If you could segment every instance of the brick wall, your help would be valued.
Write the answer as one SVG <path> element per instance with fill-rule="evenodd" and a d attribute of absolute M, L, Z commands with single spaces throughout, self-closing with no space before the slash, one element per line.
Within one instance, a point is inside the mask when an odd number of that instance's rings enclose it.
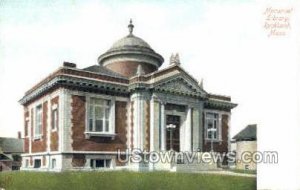
<path fill-rule="evenodd" d="M 60 126 L 58 125 L 60 117 L 59 119 L 59 97 L 56 97 L 51 100 L 51 108 L 53 105 L 57 105 L 57 111 L 58 111 L 57 115 L 58 119 L 57 117 L 57 124 L 56 122 L 57 129 L 54 131 L 51 130 L 50 139 L 50 150 L 53 151 L 58 151 L 59 143 L 59 133 L 58 135 L 59 128 Z M 52 122 L 53 117 L 51 114 L 51 124 Z M 52 109 L 51 110 L 52 112 Z"/>
<path fill-rule="evenodd" d="M 116 137 L 113 139 L 106 137 L 91 137 L 87 140 L 84 133 L 85 132 L 86 118 L 86 107 L 85 109 L 86 98 L 83 96 L 72 95 L 72 121 L 71 119 L 72 124 L 72 142 L 73 140 L 72 146 L 74 151 L 116 151 L 119 149 L 125 152 L 126 146 L 126 102 L 116 102 L 116 107 L 115 114 L 116 112 L 115 120 Z"/>
<path fill-rule="evenodd" d="M 24 141 L 24 151 L 25 153 L 29 153 L 29 134 L 26 138 L 26 131 L 29 132 L 30 128 L 29 124 L 28 126 L 27 123 L 29 121 L 25 121 L 27 120 L 25 119 L 29 117 L 29 112 L 25 106 L 24 111 L 24 136 L 25 134 Z"/>
<path fill-rule="evenodd" d="M 122 62 L 112 63 L 106 66 L 107 68 L 124 76 L 132 76 L 136 75 L 136 73 L 138 65 L 141 65 L 145 73 L 146 74 L 150 73 L 157 70 L 158 69 L 154 66 L 146 63 L 142 63 L 127 61 Z"/>

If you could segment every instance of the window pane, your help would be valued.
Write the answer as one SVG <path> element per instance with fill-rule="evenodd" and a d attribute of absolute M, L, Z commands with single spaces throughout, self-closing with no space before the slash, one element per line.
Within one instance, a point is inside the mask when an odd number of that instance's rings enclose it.
<path fill-rule="evenodd" d="M 215 132 L 213 132 L 214 136 L 213 138 L 216 139 L 217 137 L 217 133 Z"/>
<path fill-rule="evenodd" d="M 89 107 L 89 118 L 93 118 L 94 112 L 94 108 L 91 104 Z"/>
<path fill-rule="evenodd" d="M 93 104 L 98 105 L 103 105 L 104 104 L 104 100 L 100 99 L 95 99 L 95 103 Z"/>
<path fill-rule="evenodd" d="M 104 160 L 96 160 L 96 168 L 103 167 L 104 167 Z"/>
<path fill-rule="evenodd" d="M 52 113 L 52 129 L 55 129 L 57 126 L 57 117 L 58 113 L 57 110 L 53 110 Z"/>
<path fill-rule="evenodd" d="M 93 119 L 89 119 L 89 131 L 93 131 Z"/>
<path fill-rule="evenodd" d="M 34 168 L 40 168 L 41 166 L 41 160 L 40 159 L 36 159 L 35 161 L 34 159 Z"/>
<path fill-rule="evenodd" d="M 96 120 L 96 132 L 102 132 L 103 130 L 103 120 Z"/>
<path fill-rule="evenodd" d="M 110 110 L 111 109 L 107 108 L 105 110 L 105 119 L 109 119 L 110 114 Z"/>
<path fill-rule="evenodd" d="M 95 101 L 95 99 L 94 98 L 90 98 L 90 104 L 93 105 Z"/>
<path fill-rule="evenodd" d="M 109 121 L 107 120 L 105 120 L 105 131 L 108 132 L 109 130 Z"/>
<path fill-rule="evenodd" d="M 214 124 L 213 128 L 215 128 L 216 130 L 217 126 L 217 120 L 214 120 Z"/>
<path fill-rule="evenodd" d="M 206 116 L 208 118 L 214 118 L 214 115 L 211 113 L 207 113 Z"/>
<path fill-rule="evenodd" d="M 95 118 L 99 119 L 103 119 L 104 115 L 103 110 L 102 108 L 97 106 L 96 108 L 95 106 Z"/>
<path fill-rule="evenodd" d="M 208 131 L 208 138 L 211 139 L 212 137 L 212 132 L 210 131 Z"/>
<path fill-rule="evenodd" d="M 206 121 L 208 122 L 208 129 L 212 128 L 213 126 L 213 124 L 211 120 Z"/>
<path fill-rule="evenodd" d="M 38 134 L 41 134 L 42 130 L 42 127 L 41 122 L 38 127 Z"/>
<path fill-rule="evenodd" d="M 42 122 L 42 106 L 40 105 L 41 106 L 37 106 L 36 109 L 36 120 L 35 133 L 36 135 L 40 135 L 41 134 Z"/>

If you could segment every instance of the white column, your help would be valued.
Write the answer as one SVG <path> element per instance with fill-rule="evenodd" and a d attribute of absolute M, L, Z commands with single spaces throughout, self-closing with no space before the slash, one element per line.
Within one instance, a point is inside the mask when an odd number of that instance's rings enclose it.
<path fill-rule="evenodd" d="M 67 90 L 62 90 L 59 97 L 59 111 L 58 109 L 59 115 L 59 130 L 58 128 L 59 132 L 58 133 L 59 149 L 58 149 L 60 152 L 65 151 L 64 142 L 65 141 L 69 142 L 69 140 L 68 139 L 64 137 L 64 128 L 71 127 L 73 126 L 67 126 L 66 124 L 66 120 L 69 119 L 71 120 L 71 118 L 67 118 L 67 114 L 66 110 L 67 102 L 68 101 L 66 96 Z M 69 101 L 71 101 L 70 99 Z"/>
<path fill-rule="evenodd" d="M 165 113 L 165 107 L 164 103 L 161 103 L 161 124 L 160 122 L 161 128 L 161 151 L 165 151 L 166 149 L 166 128 Z"/>
<path fill-rule="evenodd" d="M 186 129 L 185 132 L 186 135 L 184 136 L 186 137 L 185 140 L 185 147 L 186 151 L 191 151 L 191 135 L 192 119 L 192 108 L 190 107 L 188 107 L 186 123 L 185 128 Z"/>
<path fill-rule="evenodd" d="M 153 152 L 155 148 L 154 143 L 154 123 L 155 125 L 154 120 L 154 100 L 155 99 L 151 98 L 150 103 L 150 153 L 152 150 Z M 154 163 L 150 162 L 149 166 L 149 170 L 152 171 L 154 170 Z"/>
<path fill-rule="evenodd" d="M 150 102 L 150 151 L 154 151 L 154 99 L 152 98 Z"/>
<path fill-rule="evenodd" d="M 48 96 L 47 99 L 48 99 L 47 102 L 48 107 L 46 108 L 48 108 L 47 113 L 48 117 L 47 118 L 47 150 L 46 150 L 49 154 L 50 150 L 50 146 L 51 140 L 50 141 L 52 128 L 51 124 L 52 122 L 51 123 L 52 117 L 52 109 L 51 100 L 51 96 Z"/>
<path fill-rule="evenodd" d="M 134 101 L 134 106 L 133 104 L 134 110 L 134 115 L 133 113 L 134 123 L 134 136 L 133 134 L 134 143 L 133 147 L 136 148 L 143 150 L 144 149 L 145 137 L 145 97 L 143 94 L 139 93 L 135 93 L 133 96 L 132 100 Z"/>
<path fill-rule="evenodd" d="M 145 115 L 144 110 L 145 112 L 144 103 L 144 98 L 140 95 L 138 99 L 139 101 L 139 112 L 138 114 L 140 115 L 139 120 L 139 126 L 138 126 L 140 131 L 139 132 L 140 135 L 138 136 L 140 137 L 139 140 L 139 147 L 143 152 L 144 147 L 145 135 Z"/>
<path fill-rule="evenodd" d="M 134 116 L 133 114 L 134 122 L 134 126 L 133 137 L 133 141 L 134 143 L 133 148 L 139 148 L 139 140 L 140 142 L 139 135 L 140 137 L 139 124 L 140 117 L 139 110 L 139 102 L 137 96 L 134 101 Z"/>
<path fill-rule="evenodd" d="M 116 97 L 112 98 L 111 102 L 110 117 L 110 122 L 109 122 L 111 126 L 109 129 L 111 130 L 110 132 L 114 134 L 115 134 L 115 108 L 116 110 L 115 106 L 116 102 L 115 103 L 115 98 Z"/>
<path fill-rule="evenodd" d="M 193 114 L 192 112 L 193 118 L 193 126 L 192 124 L 193 129 L 192 132 L 193 140 L 192 144 L 193 142 L 192 150 L 195 151 L 199 151 L 197 150 L 202 149 L 202 146 L 200 144 L 202 140 L 202 131 L 201 133 L 202 127 L 202 119 L 201 115 L 200 106 L 196 106 L 198 107 L 193 108 Z"/>

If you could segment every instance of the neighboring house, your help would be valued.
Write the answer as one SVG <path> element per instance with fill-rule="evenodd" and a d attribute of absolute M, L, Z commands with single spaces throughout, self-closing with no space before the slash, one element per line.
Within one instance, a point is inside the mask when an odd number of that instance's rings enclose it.
<path fill-rule="evenodd" d="M 21 154 L 24 153 L 23 148 L 23 139 L 11 138 L 0 137 L 0 172 L 2 171 L 19 170 L 21 166 Z"/>
<path fill-rule="evenodd" d="M 248 162 L 248 158 L 247 160 L 242 160 L 243 156 L 243 154 L 248 154 L 251 156 L 245 156 L 246 158 L 251 157 L 252 159 L 252 155 L 257 151 L 257 137 L 256 133 L 257 127 L 256 123 L 251 125 L 249 125 L 246 127 L 236 135 L 232 138 L 236 140 L 236 169 L 255 170 L 256 170 L 256 163 L 252 161 Z"/>
<path fill-rule="evenodd" d="M 230 141 L 231 145 L 231 147 L 230 151 L 235 152 L 236 152 L 236 147 L 237 149 L 236 145 L 237 147 L 236 140 L 235 141 L 234 139 Z"/>
<path fill-rule="evenodd" d="M 76 68 L 75 64 L 66 62 L 59 68 L 28 91 L 19 102 L 24 106 L 25 138 L 25 152 L 22 156 L 23 160 L 22 170 L 46 170 L 51 171 L 74 170 L 86 170 L 102 168 L 125 168 L 138 170 L 142 167 L 152 169 L 161 169 L 157 166 L 144 164 L 135 164 L 131 162 L 122 163 L 117 158 L 118 149 L 125 156 L 125 150 L 141 149 L 147 152 L 154 151 L 164 152 L 169 150 L 190 152 L 195 151 L 206 151 L 227 152 L 230 148 L 229 135 L 231 111 L 237 105 L 232 103 L 230 97 L 212 94 L 205 91 L 203 85 L 185 71 L 181 65 L 178 55 L 172 56 L 169 64 L 166 68 L 159 70 L 164 60 L 162 56 L 157 53 L 142 39 L 133 35 L 133 24 L 129 23 L 129 34 L 115 43 L 108 51 L 98 57 L 98 64 L 82 69 Z M 169 131 L 166 126 L 174 126 Z"/>

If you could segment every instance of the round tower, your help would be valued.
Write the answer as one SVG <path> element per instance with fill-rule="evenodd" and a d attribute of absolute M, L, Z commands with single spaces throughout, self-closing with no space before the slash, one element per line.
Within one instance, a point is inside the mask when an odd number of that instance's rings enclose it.
<path fill-rule="evenodd" d="M 133 35 L 133 30 L 134 26 L 131 19 L 128 27 L 129 31 L 128 35 L 114 43 L 110 49 L 103 54 L 98 57 L 98 63 L 111 70 L 124 76 L 129 77 L 136 75 L 139 64 L 145 75 L 146 74 L 156 71 L 162 64 L 164 60 L 162 56 L 154 51 L 147 42 L 137 36 Z"/>

